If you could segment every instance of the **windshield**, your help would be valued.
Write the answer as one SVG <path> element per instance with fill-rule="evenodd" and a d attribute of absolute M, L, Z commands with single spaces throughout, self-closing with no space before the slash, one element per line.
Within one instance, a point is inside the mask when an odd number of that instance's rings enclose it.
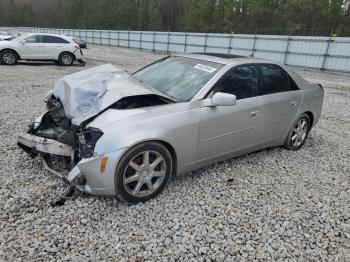
<path fill-rule="evenodd" d="M 177 101 L 190 101 L 206 83 L 224 66 L 221 64 L 202 60 L 183 57 L 168 57 L 158 61 L 135 73 L 134 76 L 140 81 L 144 83 Z"/>

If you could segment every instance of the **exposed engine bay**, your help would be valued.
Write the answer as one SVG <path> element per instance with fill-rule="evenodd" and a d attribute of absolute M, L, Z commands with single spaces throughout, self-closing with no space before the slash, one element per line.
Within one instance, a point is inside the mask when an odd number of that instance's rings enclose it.
<path fill-rule="evenodd" d="M 17 144 L 34 158 L 38 153 L 44 158 L 51 168 L 55 167 L 55 169 L 61 172 L 68 171 L 74 167 L 81 159 L 92 157 L 94 152 L 94 148 L 97 141 L 103 134 L 100 130 L 85 126 L 109 108 L 118 110 L 133 109 L 166 104 L 171 102 L 171 101 L 157 95 L 142 95 L 129 97 L 125 97 L 113 104 L 97 115 L 85 121 L 79 126 L 74 125 L 66 115 L 61 101 L 52 95 L 46 100 L 47 112 L 43 115 L 42 115 L 40 123 L 36 122 L 31 125 L 27 133 L 43 138 L 56 141 L 71 148 L 72 152 L 71 156 L 47 154 L 40 152 L 21 143 Z"/>

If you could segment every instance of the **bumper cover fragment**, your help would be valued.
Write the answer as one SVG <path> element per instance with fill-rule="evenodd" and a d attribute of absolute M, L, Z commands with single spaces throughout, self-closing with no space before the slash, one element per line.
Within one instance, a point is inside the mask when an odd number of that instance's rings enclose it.
<path fill-rule="evenodd" d="M 33 149 L 40 152 L 45 153 L 63 156 L 67 156 L 72 157 L 74 156 L 74 151 L 72 147 L 68 145 L 59 142 L 55 140 L 45 138 L 26 133 L 24 133 L 18 136 L 18 143 Z"/>

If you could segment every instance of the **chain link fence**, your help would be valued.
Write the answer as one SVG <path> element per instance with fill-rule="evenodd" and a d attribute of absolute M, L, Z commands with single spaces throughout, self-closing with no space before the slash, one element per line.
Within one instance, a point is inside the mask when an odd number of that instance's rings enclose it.
<path fill-rule="evenodd" d="M 154 51 L 172 53 L 220 53 L 250 56 L 268 59 L 280 62 L 290 66 L 307 68 L 350 73 L 350 37 L 330 37 L 292 36 L 245 34 L 192 33 L 186 32 L 162 32 L 140 31 L 112 30 L 63 29 L 51 28 L 23 27 L 10 28 L 23 32 L 36 32 L 58 34 L 62 34 L 84 39 L 88 43 L 92 44 L 116 46 L 121 47 L 145 49 Z"/>

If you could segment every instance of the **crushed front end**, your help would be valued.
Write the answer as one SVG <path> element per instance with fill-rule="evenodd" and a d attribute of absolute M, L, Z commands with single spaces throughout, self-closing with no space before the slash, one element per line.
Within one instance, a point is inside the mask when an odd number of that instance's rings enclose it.
<path fill-rule="evenodd" d="M 47 112 L 36 119 L 30 126 L 27 132 L 18 136 L 18 145 L 33 158 L 39 156 L 42 160 L 44 168 L 53 174 L 61 178 L 69 184 L 78 188 L 88 193 L 93 193 L 87 186 L 86 179 L 78 167 L 79 162 L 87 162 L 96 158 L 94 155 L 94 149 L 97 141 L 103 134 L 100 130 L 93 128 L 86 128 L 84 124 L 77 126 L 73 125 L 70 120 L 66 115 L 62 103 L 51 94 L 46 100 L 47 106 Z"/>
<path fill-rule="evenodd" d="M 64 77 L 56 81 L 54 88 L 46 97 L 47 112 L 35 119 L 34 123 L 30 125 L 29 130 L 18 137 L 18 144 L 22 149 L 33 157 L 39 156 L 43 161 L 44 167 L 52 173 L 62 178 L 70 184 L 87 193 L 97 195 L 115 195 L 114 177 L 118 162 L 127 149 L 125 143 L 118 144 L 114 131 L 109 130 L 108 135 L 105 128 L 105 134 L 101 131 L 106 125 L 108 121 L 112 122 L 142 112 L 139 108 L 168 104 L 174 101 L 161 95 L 156 91 L 145 85 L 123 70 L 108 64 L 81 71 Z M 116 110 L 117 114 L 110 118 L 101 116 L 110 110 Z M 100 117 L 105 120 L 94 126 L 90 125 Z"/>

